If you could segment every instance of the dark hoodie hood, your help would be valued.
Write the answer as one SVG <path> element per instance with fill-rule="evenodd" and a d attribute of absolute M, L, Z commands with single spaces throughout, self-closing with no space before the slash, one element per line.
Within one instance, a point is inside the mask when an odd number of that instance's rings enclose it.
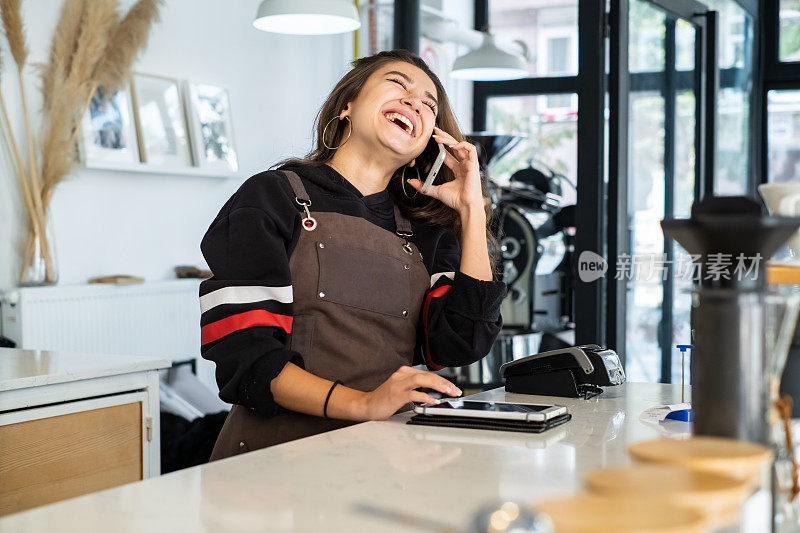
<path fill-rule="evenodd" d="M 337 198 L 356 199 L 364 198 L 361 192 L 338 172 L 327 164 L 318 165 L 304 164 L 289 164 L 278 167 L 279 170 L 285 169 L 294 171 L 308 180 L 328 194 Z"/>
<path fill-rule="evenodd" d="M 319 165 L 307 165 L 286 165 L 278 168 L 294 171 L 316 186 L 326 195 L 339 199 L 356 200 L 363 204 L 365 210 L 361 215 L 371 222 L 390 231 L 394 231 L 394 202 L 391 194 L 388 189 L 365 196 L 353 185 L 334 169 L 327 164 Z"/>

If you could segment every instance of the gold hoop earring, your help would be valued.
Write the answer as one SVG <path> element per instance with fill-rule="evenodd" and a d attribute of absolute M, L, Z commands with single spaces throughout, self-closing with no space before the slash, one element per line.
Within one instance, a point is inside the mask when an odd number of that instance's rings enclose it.
<path fill-rule="evenodd" d="M 413 196 L 409 196 L 406 191 L 404 173 L 407 166 L 408 165 L 404 165 L 401 175 L 401 186 L 404 194 L 408 199 L 412 199 L 416 197 L 418 192 L 415 188 L 415 193 Z M 418 168 L 414 165 L 417 174 L 417 178 L 419 181 L 420 177 Z"/>
<path fill-rule="evenodd" d="M 342 146 L 349 139 L 352 132 L 352 123 L 349 118 L 349 116 L 344 117 L 348 122 L 350 124 L 350 128 L 348 130 L 348 134 L 344 141 L 335 147 L 328 146 L 325 140 L 327 129 L 332 122 L 337 119 L 342 120 L 339 116 L 335 116 L 329 121 L 323 129 L 322 138 L 323 145 L 327 148 L 331 150 L 335 150 Z"/>

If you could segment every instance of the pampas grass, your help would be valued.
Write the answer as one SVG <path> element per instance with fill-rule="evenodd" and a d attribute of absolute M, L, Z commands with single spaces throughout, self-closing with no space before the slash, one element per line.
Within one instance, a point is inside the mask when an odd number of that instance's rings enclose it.
<path fill-rule="evenodd" d="M 9 43 L 9 49 L 16 64 L 20 67 L 26 63 L 28 52 L 27 45 L 24 36 L 23 23 L 21 15 L 21 0 L 0 0 L 0 14 L 2 14 L 3 27 Z"/>
<path fill-rule="evenodd" d="M 45 217 L 40 196 L 34 193 L 39 189 L 39 175 L 32 130 L 29 117 L 23 72 L 28 54 L 27 44 L 24 35 L 24 27 L 21 12 L 21 0 L 0 0 L 0 14 L 12 57 L 17 67 L 17 77 L 19 85 L 24 120 L 28 159 L 28 169 L 24 168 L 16 141 L 14 137 L 4 98 L 0 98 L 5 119 L 6 130 L 4 134 L 9 140 L 15 161 L 17 181 L 29 213 L 29 235 L 42 235 L 44 231 L 44 221 Z M 45 276 L 48 280 L 54 276 L 54 267 L 47 240 L 39 240 L 41 252 L 45 262 Z M 30 245 L 25 250 L 24 257 L 28 258 Z M 34 245 L 37 239 L 33 239 Z"/>
<path fill-rule="evenodd" d="M 51 99 L 55 92 L 55 79 L 64 78 L 68 75 L 81 31 L 86 5 L 89 0 L 65 0 L 62 5 L 60 15 L 51 41 L 48 62 L 40 66 L 41 86 L 43 101 L 43 113 L 47 114 L 51 106 Z"/>
<path fill-rule="evenodd" d="M 55 57 L 56 65 L 51 70 L 56 73 L 53 82 L 53 92 L 50 96 L 51 102 L 43 117 L 43 160 L 41 196 L 46 209 L 49 205 L 56 187 L 66 176 L 74 164 L 74 145 L 82 116 L 86 111 L 95 89 L 93 75 L 112 36 L 110 32 L 117 26 L 118 0 L 87 0 L 84 4 L 80 27 L 71 56 L 59 56 Z M 69 69 L 63 69 L 63 63 L 69 62 Z"/>
<path fill-rule="evenodd" d="M 75 52 L 72 57 L 68 80 L 75 85 L 88 89 L 93 81 L 92 77 L 99 62 L 108 46 L 109 41 L 113 36 L 109 32 L 118 22 L 117 10 L 118 6 L 118 0 L 91 0 L 86 6 L 85 16 L 82 25 Z"/>
<path fill-rule="evenodd" d="M 104 95 L 111 95 L 124 83 L 139 52 L 145 47 L 152 24 L 158 18 L 158 10 L 163 0 L 139 0 L 120 21 L 114 35 L 114 39 L 110 42 L 96 72 L 94 81 Z"/>
<path fill-rule="evenodd" d="M 20 282 L 24 282 L 27 269 L 33 262 L 38 243 L 45 263 L 45 283 L 55 283 L 57 274 L 45 232 L 47 211 L 56 188 L 72 170 L 75 162 L 75 145 L 81 120 L 99 87 L 107 95 L 113 94 L 128 78 L 132 64 L 145 46 L 153 23 L 158 19 L 158 10 L 163 0 L 140 0 L 120 19 L 118 0 L 64 0 L 50 47 L 48 61 L 40 68 L 41 88 L 43 97 L 40 158 L 30 124 L 23 75 L 28 53 L 21 10 L 21 0 L 0 0 L 0 14 L 11 54 L 16 64 L 22 98 L 28 161 L 24 163 L 9 117 L 0 88 L 0 130 L 6 139 L 21 195 L 28 214 L 29 232 L 23 256 Z"/>

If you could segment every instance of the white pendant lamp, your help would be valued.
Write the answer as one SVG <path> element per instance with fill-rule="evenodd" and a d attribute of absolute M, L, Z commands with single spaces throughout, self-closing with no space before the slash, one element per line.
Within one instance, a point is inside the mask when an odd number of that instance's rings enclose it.
<path fill-rule="evenodd" d="M 260 4 L 253 24 L 257 29 L 275 33 L 313 35 L 344 33 L 358 29 L 361 25 L 357 10 L 352 0 L 263 0 Z"/>
<path fill-rule="evenodd" d="M 529 76 L 525 61 L 523 57 L 505 51 L 497 47 L 493 36 L 488 32 L 484 32 L 483 41 L 481 46 L 456 59 L 451 74 L 454 78 L 479 81 L 509 80 L 523 78 Z"/>

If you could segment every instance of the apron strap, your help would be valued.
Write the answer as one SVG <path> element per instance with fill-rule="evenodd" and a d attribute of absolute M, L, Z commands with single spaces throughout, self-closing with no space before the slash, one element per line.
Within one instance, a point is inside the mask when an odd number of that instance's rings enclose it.
<path fill-rule="evenodd" d="M 311 201 L 309 196 L 300 178 L 295 172 L 287 170 L 282 170 L 283 174 L 286 176 L 295 195 L 295 201 L 305 213 L 301 220 L 301 227 L 308 231 L 313 231 L 317 226 L 316 220 L 311 216 L 309 208 Z"/>
<path fill-rule="evenodd" d="M 396 232 L 400 237 L 406 238 L 412 236 L 413 234 L 410 221 L 402 214 L 400 210 L 396 204 L 394 204 L 394 214 L 396 226 Z"/>
<path fill-rule="evenodd" d="M 404 240 L 402 247 L 404 251 L 410 255 L 413 255 L 413 250 L 409 239 L 413 234 L 410 222 L 407 218 L 403 216 L 398 207 L 397 204 L 394 204 L 394 213 L 396 225 L 396 234 Z"/>
<path fill-rule="evenodd" d="M 311 204 L 310 198 L 299 176 L 295 172 L 288 170 L 281 170 L 287 178 L 292 188 L 296 198 L 305 202 L 309 205 Z M 303 202 L 297 202 L 303 206 Z"/>
<path fill-rule="evenodd" d="M 288 170 L 280 170 L 287 178 L 294 193 L 296 202 L 305 212 L 306 216 L 303 220 L 303 225 L 304 229 L 313 230 L 316 226 L 316 222 L 311 216 L 307 206 L 311 206 L 311 201 L 306 189 L 300 178 L 295 172 Z M 408 239 L 413 233 L 410 221 L 403 215 L 397 205 L 394 203 L 394 215 L 396 227 L 396 233 L 406 241 L 405 247 L 408 245 Z"/>

